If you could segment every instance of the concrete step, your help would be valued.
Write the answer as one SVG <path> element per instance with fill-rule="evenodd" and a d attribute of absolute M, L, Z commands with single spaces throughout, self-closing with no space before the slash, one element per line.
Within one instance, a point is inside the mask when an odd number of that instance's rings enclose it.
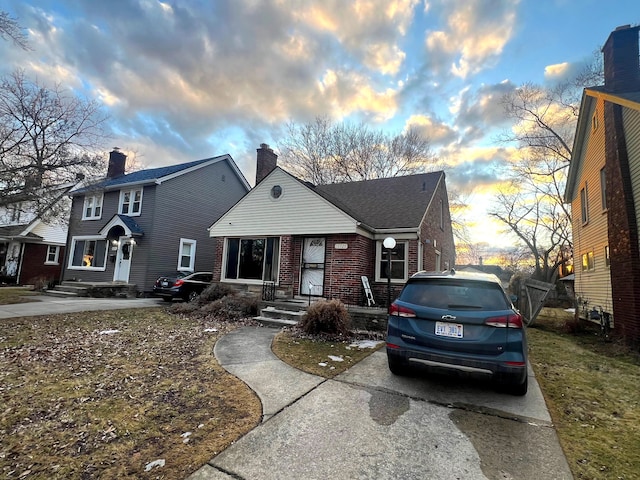
<path fill-rule="evenodd" d="M 79 296 L 88 296 L 88 290 L 86 286 L 81 286 L 67 283 L 63 283 L 54 287 L 54 291 L 60 292 L 73 293 Z"/>
<path fill-rule="evenodd" d="M 43 293 L 48 296 L 63 298 L 76 298 L 80 296 L 75 292 L 64 291 L 60 290 L 54 290 L 47 290 Z"/>
<path fill-rule="evenodd" d="M 261 309 L 261 316 L 266 318 L 279 319 L 291 320 L 292 321 L 297 322 L 304 316 L 306 312 L 304 310 L 296 311 L 285 309 L 280 309 L 273 307 L 266 307 Z"/>
<path fill-rule="evenodd" d="M 273 306 L 267 306 L 263 308 L 262 307 L 260 316 L 253 318 L 263 325 L 267 326 L 283 328 L 284 327 L 296 325 L 301 318 L 305 315 L 306 311 L 302 310 L 292 310 L 277 308 Z"/>
<path fill-rule="evenodd" d="M 282 319 L 265 317 L 259 316 L 253 319 L 257 321 L 262 325 L 268 327 L 280 328 L 292 326 L 296 325 L 299 322 L 292 320 Z"/>

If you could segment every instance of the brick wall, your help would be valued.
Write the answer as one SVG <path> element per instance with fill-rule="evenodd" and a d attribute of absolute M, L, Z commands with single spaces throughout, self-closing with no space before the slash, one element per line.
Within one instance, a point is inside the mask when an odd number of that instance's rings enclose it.
<path fill-rule="evenodd" d="M 606 101 L 604 113 L 605 117 L 607 190 L 608 220 L 612 296 L 616 331 L 620 332 L 626 344 L 636 348 L 640 345 L 640 298 L 637 294 L 640 290 L 640 256 L 638 239 L 637 216 L 634 208 L 628 156 L 625 141 L 622 119 L 622 107 Z"/>
<path fill-rule="evenodd" d="M 444 181 L 439 186 L 434 195 L 434 199 L 431 207 L 424 219 L 420 227 L 420 239 L 423 243 L 423 269 L 427 271 L 434 271 L 436 268 L 436 250 L 441 253 L 441 261 L 440 270 L 444 270 L 455 266 L 455 247 L 452 230 L 447 194 Z M 442 201 L 443 214 L 442 223 L 441 225 L 440 208 Z"/>
<path fill-rule="evenodd" d="M 363 290 L 361 276 L 366 275 L 371 281 L 374 275 L 375 247 L 373 241 L 359 235 L 353 234 L 349 235 L 332 235 L 327 238 L 326 247 L 325 280 L 325 298 L 337 298 L 346 303 L 356 305 L 362 304 Z M 336 244 L 347 245 L 346 249 L 341 248 L 335 249 Z"/>
<path fill-rule="evenodd" d="M 61 264 L 64 258 L 64 247 L 60 247 L 59 262 L 57 265 L 45 265 L 46 258 L 48 249 L 48 245 L 38 244 L 25 244 L 20 274 L 20 284 L 34 284 L 39 281 L 56 282 L 60 279 L 61 271 Z"/>

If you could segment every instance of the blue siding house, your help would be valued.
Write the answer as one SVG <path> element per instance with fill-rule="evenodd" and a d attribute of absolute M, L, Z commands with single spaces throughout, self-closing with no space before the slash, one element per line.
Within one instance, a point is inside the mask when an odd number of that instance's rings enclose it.
<path fill-rule="evenodd" d="M 106 282 L 134 285 L 138 293 L 150 292 L 156 279 L 160 276 L 176 272 L 211 271 L 215 260 L 213 239 L 208 234 L 207 228 L 249 191 L 250 186 L 230 156 L 226 155 L 125 174 L 126 156 L 116 149 L 110 153 L 108 172 L 106 178 L 70 191 L 72 203 L 62 281 Z"/>

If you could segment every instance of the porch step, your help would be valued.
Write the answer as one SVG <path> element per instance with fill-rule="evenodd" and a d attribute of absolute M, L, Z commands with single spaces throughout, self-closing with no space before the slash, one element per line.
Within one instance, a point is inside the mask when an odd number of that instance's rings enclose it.
<path fill-rule="evenodd" d="M 50 289 L 43 292 L 45 295 L 54 297 L 65 298 L 76 298 L 80 296 L 88 296 L 86 295 L 78 295 L 78 293 L 74 292 L 59 290 L 55 289 L 55 286 L 54 289 Z"/>
<path fill-rule="evenodd" d="M 133 298 L 137 296 L 136 286 L 135 285 L 118 282 L 90 282 L 68 281 L 64 281 L 60 284 L 55 286 L 53 290 L 47 290 L 46 295 L 66 298 L 77 297 L 91 297 L 104 298 L 108 297 Z"/>
<path fill-rule="evenodd" d="M 53 290 L 49 290 L 47 293 L 56 296 L 72 296 L 85 297 L 89 296 L 88 291 L 88 287 L 80 285 L 72 284 L 63 281 L 63 283 L 55 286 Z"/>
<path fill-rule="evenodd" d="M 272 306 L 268 306 L 261 309 L 261 315 L 253 319 L 265 326 L 281 328 L 284 327 L 296 325 L 300 319 L 307 313 L 304 310 L 300 311 L 278 309 Z"/>

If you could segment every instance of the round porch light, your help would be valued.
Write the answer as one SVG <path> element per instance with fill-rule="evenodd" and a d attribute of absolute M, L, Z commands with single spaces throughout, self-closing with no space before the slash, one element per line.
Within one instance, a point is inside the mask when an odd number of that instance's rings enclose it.
<path fill-rule="evenodd" d="M 392 237 L 386 237 L 383 242 L 383 246 L 387 249 L 391 249 L 395 248 L 396 244 L 396 240 Z"/>

